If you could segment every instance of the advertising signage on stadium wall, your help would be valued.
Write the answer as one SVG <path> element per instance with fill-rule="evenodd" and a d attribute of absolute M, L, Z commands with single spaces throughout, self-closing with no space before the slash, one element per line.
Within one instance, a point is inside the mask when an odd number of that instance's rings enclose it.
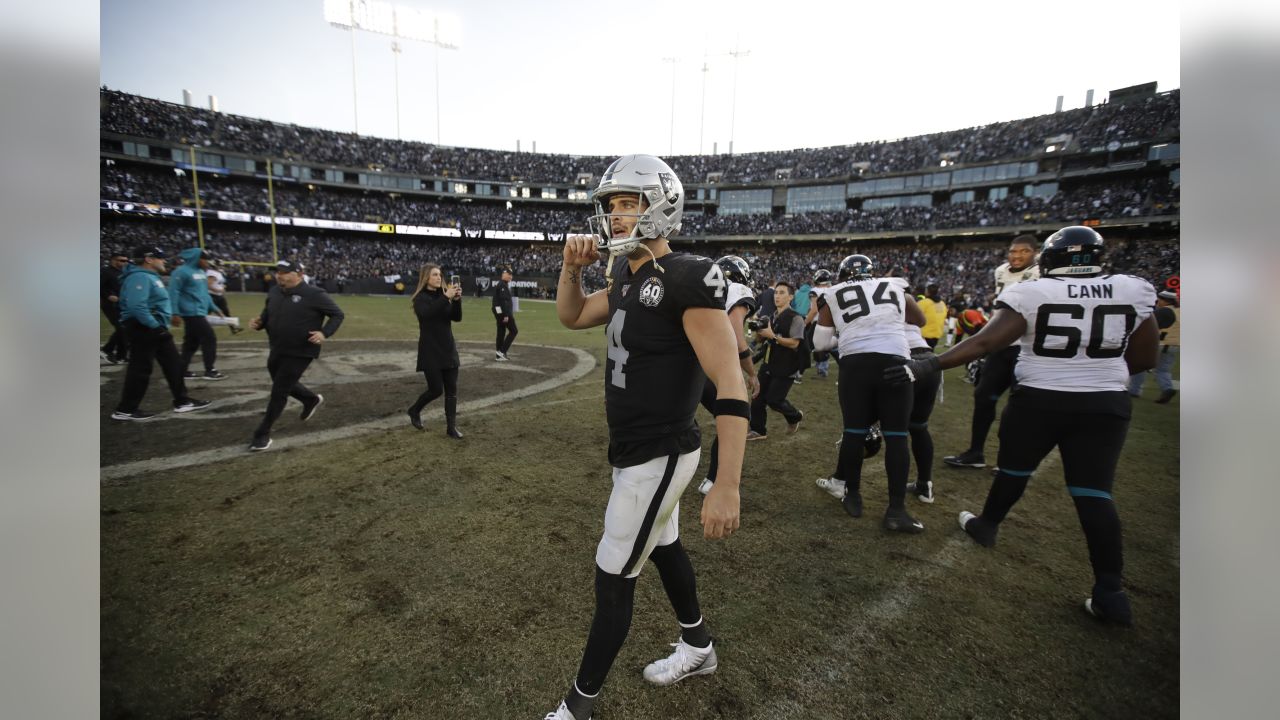
<path fill-rule="evenodd" d="M 453 228 L 443 228 L 424 226 L 400 225 L 395 225 L 394 230 L 395 234 L 419 235 L 432 236 L 439 236 L 461 238 L 462 234 L 460 230 Z"/>
<path fill-rule="evenodd" d="M 304 227 L 372 232 L 379 232 L 379 224 L 375 223 L 344 221 L 293 217 L 292 224 L 296 227 Z"/>
<path fill-rule="evenodd" d="M 253 223 L 269 224 L 273 222 L 272 216 L 267 215 L 253 215 Z M 276 225 L 291 225 L 291 218 L 287 217 L 276 217 L 274 221 Z"/>
<path fill-rule="evenodd" d="M 190 208 L 181 208 L 145 203 L 141 203 L 107 200 L 101 200 L 99 209 L 125 213 L 195 218 L 195 210 Z"/>
<path fill-rule="evenodd" d="M 217 211 L 216 214 L 217 219 L 221 220 L 241 222 L 251 222 L 251 215 L 248 213 L 221 211 Z"/>
<path fill-rule="evenodd" d="M 524 240 L 541 241 L 546 239 L 544 233 L 540 232 L 484 230 L 484 237 L 488 239 L 509 240 Z"/>
<path fill-rule="evenodd" d="M 227 168 L 210 166 L 197 164 L 193 167 L 199 172 L 221 175 L 230 175 L 230 170 Z M 173 164 L 180 169 L 190 170 L 193 166 L 189 162 L 178 161 Z"/>

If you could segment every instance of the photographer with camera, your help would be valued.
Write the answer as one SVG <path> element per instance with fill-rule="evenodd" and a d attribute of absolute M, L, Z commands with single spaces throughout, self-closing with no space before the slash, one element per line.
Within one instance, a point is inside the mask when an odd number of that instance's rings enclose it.
<path fill-rule="evenodd" d="M 804 335 L 804 319 L 790 307 L 794 294 L 794 287 L 787 281 L 779 281 L 774 290 L 774 299 L 777 310 L 772 319 L 767 316 L 754 318 L 747 323 L 755 332 L 757 337 L 767 343 L 762 367 L 759 373 L 760 391 L 752 403 L 748 440 L 762 440 L 767 438 L 766 425 L 766 406 L 783 414 L 788 424 L 788 434 L 796 432 L 804 416 L 786 398 L 794 382 L 794 376 L 801 364 L 801 347 Z"/>

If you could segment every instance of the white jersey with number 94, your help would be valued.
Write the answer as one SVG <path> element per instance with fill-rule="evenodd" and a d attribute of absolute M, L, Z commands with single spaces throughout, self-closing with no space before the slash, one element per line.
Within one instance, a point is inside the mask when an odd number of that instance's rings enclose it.
<path fill-rule="evenodd" d="M 1143 321 L 1152 314 L 1156 296 L 1154 288 L 1146 280 L 1128 275 L 1107 275 L 1096 277 L 1048 277 L 1012 285 L 996 298 L 995 308 L 1008 308 L 1022 315 L 1026 321 L 1026 330 L 1020 341 L 1022 349 L 1014 373 L 1019 384 L 1049 390 L 1072 392 L 1121 391 L 1126 389 L 1129 377 L 1124 355 L 1130 336 Z"/>
<path fill-rule="evenodd" d="M 841 356 L 859 353 L 881 353 L 909 357 L 908 347 L 902 328 L 905 321 L 905 291 L 908 286 L 907 281 L 901 278 L 888 277 L 840 283 L 824 290 L 818 300 L 829 307 L 835 329 L 839 339 L 839 352 Z"/>

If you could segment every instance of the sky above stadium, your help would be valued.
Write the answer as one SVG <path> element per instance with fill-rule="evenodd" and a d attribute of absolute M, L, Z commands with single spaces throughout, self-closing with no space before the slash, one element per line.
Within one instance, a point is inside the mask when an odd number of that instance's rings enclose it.
<path fill-rule="evenodd" d="M 400 137 L 470 147 L 530 150 L 535 140 L 538 152 L 612 155 L 640 151 L 661 155 L 720 151 L 748 152 L 885 140 L 1049 113 L 1063 94 L 1065 109 L 1083 106 L 1088 88 L 1098 103 L 1113 89 L 1155 80 L 1163 91 L 1180 87 L 1179 14 L 1175 3 L 1080 0 L 1071 4 L 1020 2 L 760 2 L 756 0 L 601 3 L 474 0 L 398 0 L 395 4 L 452 16 L 461 30 L 460 49 L 439 50 L 439 125 L 437 129 L 436 48 L 405 41 L 399 59 Z M 101 4 L 101 83 L 114 89 L 179 103 L 186 88 L 199 106 L 216 94 L 220 111 L 348 132 L 354 129 L 352 35 L 325 22 L 323 0 L 133 0 Z M 357 31 L 354 46 L 359 133 L 397 138 L 395 69 L 390 37 Z"/>

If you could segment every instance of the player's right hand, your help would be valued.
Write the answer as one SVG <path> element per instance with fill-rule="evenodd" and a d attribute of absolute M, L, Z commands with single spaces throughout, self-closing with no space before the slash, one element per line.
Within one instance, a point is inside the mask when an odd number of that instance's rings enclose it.
<path fill-rule="evenodd" d="M 569 234 L 566 239 L 564 247 L 564 262 L 567 267 L 581 267 L 593 264 L 598 261 L 600 254 L 597 248 L 598 236 L 593 234 Z"/>

